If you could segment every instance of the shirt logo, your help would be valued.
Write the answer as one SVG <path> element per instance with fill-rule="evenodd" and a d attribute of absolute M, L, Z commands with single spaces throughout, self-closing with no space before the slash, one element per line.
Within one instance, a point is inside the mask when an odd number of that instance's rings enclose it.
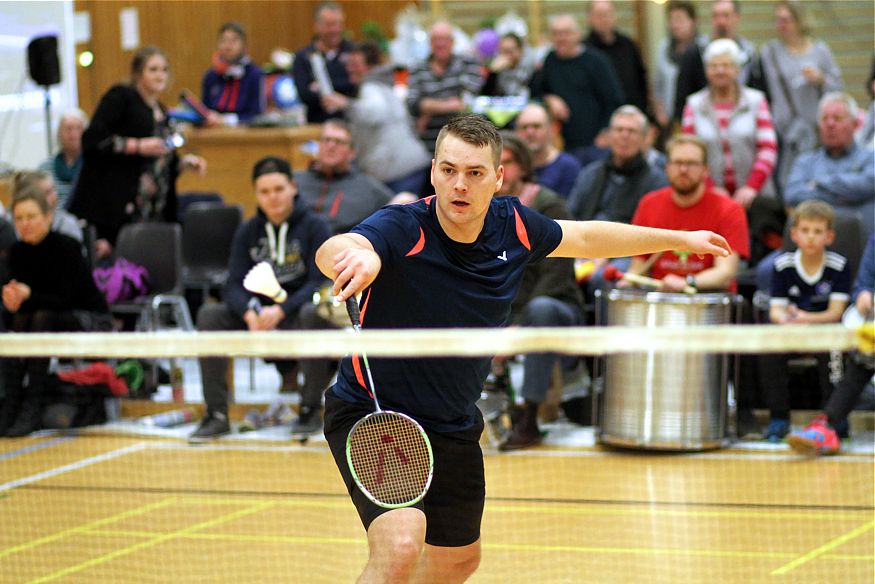
<path fill-rule="evenodd" d="M 495 256 L 499 259 L 506 262 L 507 260 L 507 254 L 506 250 L 504 250 L 501 255 Z"/>
<path fill-rule="evenodd" d="M 798 286 L 794 285 L 793 284 L 788 291 L 788 295 L 791 296 L 798 296 L 802 293 L 801 292 Z"/>

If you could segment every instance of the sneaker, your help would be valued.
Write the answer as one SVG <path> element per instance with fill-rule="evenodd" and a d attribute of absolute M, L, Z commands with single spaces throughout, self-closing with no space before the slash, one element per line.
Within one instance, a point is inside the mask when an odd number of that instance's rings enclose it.
<path fill-rule="evenodd" d="M 238 425 L 237 430 L 241 433 L 254 431 L 259 429 L 262 427 L 261 418 L 261 413 L 256 409 L 250 409 L 247 413 L 243 420 Z"/>
<path fill-rule="evenodd" d="M 840 440 L 835 430 L 828 425 L 824 416 L 817 416 L 802 432 L 793 432 L 787 436 L 787 443 L 797 452 L 808 455 L 823 455 L 834 454 L 838 452 L 840 448 Z"/>
<path fill-rule="evenodd" d="M 766 440 L 773 443 L 779 443 L 786 437 L 790 430 L 790 423 L 788 419 L 772 418 L 769 423 L 765 435 Z"/>
<path fill-rule="evenodd" d="M 542 435 L 538 428 L 537 419 L 537 412 L 538 404 L 527 404 L 522 408 L 522 412 L 518 419 L 514 422 L 509 435 L 499 446 L 499 451 L 509 451 L 523 449 L 541 444 L 542 440 Z"/>
<path fill-rule="evenodd" d="M 297 419 L 291 423 L 290 432 L 292 436 L 296 436 L 301 435 L 305 436 L 318 433 L 322 431 L 322 413 L 320 407 L 316 407 L 302 406 Z"/>
<path fill-rule="evenodd" d="M 213 439 L 230 433 L 230 426 L 228 420 L 227 415 L 221 412 L 207 413 L 198 428 L 190 436 L 190 441 L 199 441 Z"/>

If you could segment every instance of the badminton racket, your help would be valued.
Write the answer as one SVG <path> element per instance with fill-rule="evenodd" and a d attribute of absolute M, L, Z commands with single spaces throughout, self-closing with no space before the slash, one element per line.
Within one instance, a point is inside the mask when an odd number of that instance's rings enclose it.
<path fill-rule="evenodd" d="M 614 266 L 609 264 L 603 271 L 603 278 L 607 281 L 625 280 L 632 283 L 655 288 L 659 288 L 662 284 L 660 280 L 636 274 L 621 271 Z M 697 289 L 689 285 L 685 285 L 683 292 L 687 294 L 696 294 Z"/>
<path fill-rule="evenodd" d="M 434 460 L 430 443 L 424 430 L 416 421 L 403 413 L 381 410 L 366 353 L 361 355 L 370 391 L 374 401 L 375 411 L 358 421 L 351 429 L 347 439 L 346 452 L 348 465 L 358 488 L 376 505 L 390 509 L 406 507 L 415 504 L 425 496 L 432 480 Z M 361 333 L 360 315 L 357 301 L 352 297 L 346 300 L 346 306 L 355 334 Z"/>

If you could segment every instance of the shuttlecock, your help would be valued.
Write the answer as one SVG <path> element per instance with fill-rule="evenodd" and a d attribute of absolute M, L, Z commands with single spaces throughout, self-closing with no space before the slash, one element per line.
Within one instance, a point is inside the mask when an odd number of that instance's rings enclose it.
<path fill-rule="evenodd" d="M 263 295 L 272 299 L 276 302 L 281 303 L 287 299 L 287 293 L 280 285 L 277 280 L 271 265 L 267 262 L 263 261 L 252 267 L 245 277 L 243 283 L 244 288 L 251 292 Z"/>

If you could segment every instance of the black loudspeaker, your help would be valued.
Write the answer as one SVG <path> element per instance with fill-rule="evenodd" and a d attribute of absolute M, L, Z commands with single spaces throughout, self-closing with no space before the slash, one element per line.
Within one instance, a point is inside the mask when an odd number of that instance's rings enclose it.
<path fill-rule="evenodd" d="M 60 83 L 60 67 L 58 55 L 58 36 L 51 35 L 33 38 L 28 45 L 28 63 L 30 76 L 39 86 L 50 86 Z"/>

